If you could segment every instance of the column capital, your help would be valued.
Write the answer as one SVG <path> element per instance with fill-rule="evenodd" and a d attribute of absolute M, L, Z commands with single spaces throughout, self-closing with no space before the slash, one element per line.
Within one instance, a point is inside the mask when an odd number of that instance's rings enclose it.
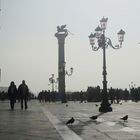
<path fill-rule="evenodd" d="M 65 39 L 65 37 L 69 34 L 66 32 L 57 32 L 56 34 L 55 32 L 55 37 L 57 37 L 59 39 Z"/>

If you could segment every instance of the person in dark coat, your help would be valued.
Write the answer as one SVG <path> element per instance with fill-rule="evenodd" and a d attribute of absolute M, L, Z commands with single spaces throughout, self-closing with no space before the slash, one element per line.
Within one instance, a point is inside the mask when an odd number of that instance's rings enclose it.
<path fill-rule="evenodd" d="M 15 83 L 12 81 L 10 84 L 10 85 L 8 89 L 8 95 L 9 97 L 11 110 L 14 110 L 14 105 L 16 101 L 17 89 Z"/>
<path fill-rule="evenodd" d="M 25 109 L 26 111 L 27 107 L 28 109 L 27 102 L 29 95 L 29 91 L 28 87 L 25 83 L 25 79 L 24 81 L 23 79 L 22 84 L 19 85 L 18 89 L 18 93 L 20 97 L 21 105 L 21 109 L 23 109 L 23 103 L 24 101 Z"/>

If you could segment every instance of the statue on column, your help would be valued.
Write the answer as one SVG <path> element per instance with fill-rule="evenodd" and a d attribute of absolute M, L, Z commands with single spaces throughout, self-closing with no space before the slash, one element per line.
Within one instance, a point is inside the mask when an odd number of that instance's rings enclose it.
<path fill-rule="evenodd" d="M 62 32 L 67 33 L 68 31 L 66 28 L 65 30 L 66 26 L 67 25 L 60 25 L 62 26 L 57 26 L 57 29 L 58 33 Z"/>

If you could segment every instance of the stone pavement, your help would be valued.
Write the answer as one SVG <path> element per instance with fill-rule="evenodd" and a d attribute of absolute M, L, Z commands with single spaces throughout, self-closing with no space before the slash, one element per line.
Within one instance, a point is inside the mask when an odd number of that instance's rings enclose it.
<path fill-rule="evenodd" d="M 66 107 L 66 104 L 56 103 L 50 103 L 52 104 L 46 103 L 42 103 L 43 108 L 44 107 L 48 110 L 61 121 L 61 123 L 65 124 L 67 120 L 74 116 L 75 120 L 75 121 L 73 125 L 68 125 L 69 129 L 73 130 L 81 139 L 86 140 L 140 140 L 140 103 L 130 102 L 123 102 L 122 105 L 118 104 L 112 105 L 113 109 L 113 112 L 105 113 L 99 116 L 100 117 L 96 120 L 92 120 L 88 117 L 99 114 L 98 109 L 99 105 L 97 108 L 94 103 L 90 103 L 68 102 L 68 107 Z M 127 113 L 129 117 L 127 122 L 120 120 L 120 118 L 126 115 Z M 48 114 L 48 118 L 50 117 Z M 99 103 L 96 104 L 100 105 Z"/>
<path fill-rule="evenodd" d="M 33 101 L 29 102 L 28 103 L 28 110 L 21 110 L 20 108 L 20 104 L 18 103 L 15 104 L 15 110 L 13 111 L 12 112 L 9 108 L 9 101 L 3 101 L 5 102 L 0 101 L 0 140 L 62 140 L 61 136 L 60 136 L 56 130 L 49 121 L 40 108 L 39 104 L 36 104 L 38 103 Z"/>
<path fill-rule="evenodd" d="M 28 102 L 29 108 L 25 111 L 20 109 L 20 104 L 16 103 L 15 110 L 11 111 L 9 108 L 9 101 L 3 101 L 5 102 L 0 101 L 0 140 L 33 140 L 31 139 L 38 140 L 140 140 L 140 103 L 128 102 L 123 102 L 122 105 L 112 105 L 113 109 L 113 112 L 101 114 L 97 120 L 90 120 L 90 116 L 99 114 L 98 109 L 95 105 L 95 103 L 86 103 L 72 102 L 68 102 L 68 108 L 66 105 L 59 102 L 55 103 L 40 103 L 37 101 L 32 101 Z M 71 117 L 75 117 L 75 121 L 73 125 L 66 125 L 67 120 L 71 118 Z M 127 114 L 129 115 L 128 121 L 126 122 L 119 119 Z"/>

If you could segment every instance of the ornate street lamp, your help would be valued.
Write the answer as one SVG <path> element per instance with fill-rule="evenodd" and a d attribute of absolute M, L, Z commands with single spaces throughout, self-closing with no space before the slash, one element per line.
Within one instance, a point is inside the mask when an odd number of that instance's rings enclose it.
<path fill-rule="evenodd" d="M 99 26 L 95 29 L 95 33 L 93 35 L 92 32 L 89 36 L 90 44 L 92 46 L 92 50 L 95 51 L 96 51 L 100 48 L 103 49 L 103 74 L 102 72 L 103 76 L 103 84 L 102 97 L 102 101 L 101 105 L 99 109 L 99 112 L 111 112 L 112 110 L 112 106 L 111 108 L 110 104 L 108 100 L 107 85 L 106 74 L 107 76 L 106 67 L 106 49 L 109 45 L 110 46 L 114 49 L 118 49 L 122 47 L 122 43 L 124 40 L 124 36 L 125 32 L 121 29 L 118 33 L 118 40 L 120 44 L 118 45 L 113 46 L 110 38 L 109 38 L 105 36 L 105 32 L 107 24 L 108 18 L 104 18 L 104 16 L 100 21 L 101 26 Z M 95 45 L 96 43 L 97 40 L 97 46 Z"/>

